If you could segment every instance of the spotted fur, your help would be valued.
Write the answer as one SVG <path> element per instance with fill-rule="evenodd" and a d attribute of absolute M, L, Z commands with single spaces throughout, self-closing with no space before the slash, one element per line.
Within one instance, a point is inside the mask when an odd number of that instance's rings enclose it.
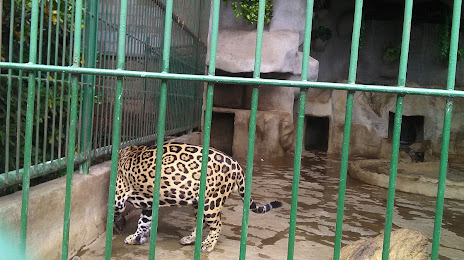
<path fill-rule="evenodd" d="M 119 151 L 117 182 L 115 200 L 115 230 L 120 231 L 126 226 L 123 214 L 127 202 L 143 210 L 138 223 L 137 231 L 125 239 L 126 244 L 142 244 L 148 241 L 151 224 L 151 210 L 153 199 L 156 147 L 140 146 L 130 146 Z M 163 145 L 162 170 L 160 186 L 160 206 L 181 205 L 193 205 L 195 216 L 198 208 L 199 190 L 201 168 L 202 146 L 171 142 Z M 221 217 L 221 212 L 225 202 L 233 190 L 237 190 L 243 201 L 245 188 L 244 181 L 244 172 L 238 162 L 231 157 L 211 147 L 209 151 L 207 173 L 207 180 L 204 211 L 204 222 L 210 229 L 208 236 L 202 243 L 202 251 L 211 252 L 215 247 L 222 226 Z M 256 213 L 264 213 L 270 210 L 282 206 L 281 202 L 275 201 L 260 207 L 250 198 L 250 209 Z M 190 235 L 182 238 L 179 243 L 186 245 L 195 243 L 195 229 Z"/>

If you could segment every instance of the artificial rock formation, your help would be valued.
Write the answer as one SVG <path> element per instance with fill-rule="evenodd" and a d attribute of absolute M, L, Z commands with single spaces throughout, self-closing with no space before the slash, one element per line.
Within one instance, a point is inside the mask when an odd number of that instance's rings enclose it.
<path fill-rule="evenodd" d="M 390 241 L 389 260 L 423 260 L 428 259 L 427 246 L 427 238 L 419 232 L 407 229 L 401 229 L 392 231 Z M 340 260 L 378 260 L 382 259 L 383 238 L 384 234 L 381 234 L 374 238 L 359 240 L 342 248 L 340 256 Z"/>
<path fill-rule="evenodd" d="M 294 112 L 295 100 L 299 93 L 298 89 L 286 87 L 260 87 L 259 96 L 256 132 L 255 155 L 260 158 L 281 157 L 294 146 Z M 288 9 L 288 5 L 279 5 L 277 3 L 270 27 L 266 28 L 263 34 L 262 50 L 260 71 L 264 77 L 276 78 L 283 80 L 301 80 L 303 54 L 299 49 L 301 42 L 301 24 L 296 21 L 289 23 L 284 22 L 291 12 L 301 13 L 301 9 Z M 212 147 L 217 146 L 227 151 L 231 151 L 234 156 L 245 157 L 248 138 L 251 99 L 253 86 L 216 84 L 214 96 L 214 113 L 232 114 L 232 117 L 222 116 L 215 116 L 220 120 L 212 123 L 213 132 L 226 135 L 232 134 L 234 137 L 220 136 L 212 137 Z M 223 15 L 219 30 L 216 60 L 216 67 L 222 75 L 244 77 L 250 77 L 254 71 L 256 39 L 256 32 L 255 27 L 246 25 L 240 19 L 236 19 L 231 9 L 226 7 L 222 6 L 221 11 Z M 309 56 L 308 80 L 317 81 L 319 62 Z M 233 127 L 227 122 L 226 118 L 233 118 Z M 232 127 L 234 131 L 223 131 L 227 127 Z M 221 125 L 220 121 L 224 121 L 227 126 Z M 209 60 L 209 53 L 207 53 L 207 63 Z"/>

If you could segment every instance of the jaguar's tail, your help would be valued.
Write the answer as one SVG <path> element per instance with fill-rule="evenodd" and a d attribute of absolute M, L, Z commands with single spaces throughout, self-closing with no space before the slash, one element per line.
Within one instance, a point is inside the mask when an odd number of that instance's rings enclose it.
<path fill-rule="evenodd" d="M 261 214 L 269 211 L 274 208 L 278 208 L 282 206 L 282 203 L 279 201 L 273 201 L 268 203 L 263 206 L 259 206 L 255 203 L 251 197 L 250 198 L 250 209 L 255 213 Z M 238 188 L 238 191 L 243 201 L 244 199 L 245 185 L 245 181 L 243 169 L 240 169 L 240 172 L 236 181 L 236 184 Z"/>

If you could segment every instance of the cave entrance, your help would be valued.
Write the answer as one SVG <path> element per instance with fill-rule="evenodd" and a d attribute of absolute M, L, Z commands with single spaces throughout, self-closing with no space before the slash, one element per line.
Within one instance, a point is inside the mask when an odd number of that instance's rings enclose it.
<path fill-rule="evenodd" d="M 234 130 L 234 125 L 235 115 L 234 113 L 230 113 L 212 112 L 211 139 L 211 146 L 229 155 L 232 155 L 232 151 Z"/>
<path fill-rule="evenodd" d="M 304 142 L 305 146 L 305 150 L 315 150 L 327 152 L 328 147 L 329 131 L 329 124 L 330 122 L 329 117 L 306 116 L 305 138 Z"/>
<path fill-rule="evenodd" d="M 424 116 L 402 116 L 402 125 L 401 130 L 400 141 L 401 145 L 409 146 L 413 143 L 422 142 L 424 141 Z M 392 140 L 395 113 L 391 112 L 389 114 L 389 127 L 388 136 L 389 140 Z"/>

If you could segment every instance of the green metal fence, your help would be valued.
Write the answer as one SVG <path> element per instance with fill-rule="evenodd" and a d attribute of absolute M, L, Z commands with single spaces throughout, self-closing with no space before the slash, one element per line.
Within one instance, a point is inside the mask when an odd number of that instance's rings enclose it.
<path fill-rule="evenodd" d="M 64 0 L 39 1 L 37 31 L 33 34 L 32 18 L 33 10 L 32 1 L 11 0 L 3 1 L 2 32 L 2 59 L 11 62 L 24 62 L 28 57 L 37 64 L 108 69 L 116 69 L 118 42 L 120 3 L 114 0 L 87 1 L 80 6 L 78 1 Z M 31 149 L 32 161 L 27 163 L 34 166 L 29 173 L 31 178 L 43 175 L 65 168 L 71 139 L 76 139 L 74 162 L 81 164 L 81 172 L 87 173 L 90 159 L 111 153 L 111 143 L 116 76 L 110 75 L 78 75 L 77 92 L 72 92 L 73 74 L 62 72 L 40 71 L 35 74 L 34 114 L 31 122 L 33 128 Z M 26 130 L 27 126 L 25 101 L 28 89 L 24 87 L 28 78 L 24 70 L 1 69 L 1 122 L 5 124 L 0 131 L 0 143 L 3 150 L 0 154 L 0 188 L 20 183 L 26 166 L 24 159 Z M 137 71 L 159 71 L 161 67 L 165 5 L 162 1 L 133 1 L 127 11 L 127 22 L 125 58 L 125 69 Z M 156 140 L 157 103 L 160 91 L 160 80 L 148 78 L 124 78 L 121 136 L 122 145 L 136 144 Z M 173 60 L 170 71 L 191 74 L 204 74 L 208 22 L 203 18 L 209 10 L 209 2 L 191 9 L 178 8 L 179 12 L 173 13 L 173 18 L 178 22 L 172 35 Z M 173 81 L 169 89 L 167 102 L 170 112 L 166 122 L 166 133 L 174 134 L 200 127 L 203 92 L 202 83 Z M 73 101 L 77 102 L 76 115 L 72 114 Z M 36 46 L 32 46 L 33 37 L 37 37 Z M 77 128 L 74 138 L 70 130 Z M 75 25 L 80 25 L 81 31 L 74 29 Z"/>
<path fill-rule="evenodd" d="M 67 126 L 66 142 L 57 138 L 61 145 L 60 155 L 67 152 L 67 187 L 62 259 L 67 259 L 71 182 L 74 160 L 85 161 L 89 139 L 78 145 L 78 156 L 74 156 L 76 126 L 85 112 L 77 109 L 86 104 L 86 95 L 79 96 L 79 91 L 97 81 L 95 98 L 91 88 L 86 93 L 97 102 L 87 100 L 89 105 L 95 103 L 95 113 L 102 124 L 92 122 L 95 128 L 108 128 L 113 125 L 110 135 L 93 135 L 94 141 L 91 151 L 106 148 L 112 150 L 112 159 L 105 259 L 110 259 L 112 246 L 113 209 L 117 163 L 117 153 L 121 141 L 134 140 L 156 128 L 158 147 L 163 144 L 165 134 L 172 129 L 168 118 L 177 116 L 178 107 L 170 107 L 171 98 L 183 98 L 178 91 L 172 92 L 179 85 L 187 91 L 203 82 L 207 83 L 203 136 L 203 158 L 207 156 L 210 139 L 214 83 L 236 83 L 254 86 L 252 96 L 246 181 L 240 254 L 240 259 L 244 259 L 246 254 L 249 199 L 251 188 L 254 143 L 259 85 L 294 87 L 300 88 L 291 210 L 288 246 L 288 259 L 293 259 L 300 166 L 306 93 L 307 88 L 322 88 L 346 90 L 347 96 L 334 250 L 334 259 L 339 259 L 340 253 L 346 180 L 354 91 L 393 93 L 397 95 L 392 146 L 390 177 L 382 258 L 387 260 L 391 233 L 403 102 L 404 95 L 430 95 L 447 97 L 444 121 L 440 168 L 432 252 L 432 259 L 437 259 L 438 255 L 448 157 L 448 149 L 453 99 L 464 97 L 464 91 L 454 90 L 460 20 L 462 0 L 454 0 L 448 79 L 446 89 L 405 88 L 408 57 L 413 0 L 405 0 L 403 32 L 398 84 L 394 86 L 364 85 L 356 83 L 356 74 L 363 0 L 356 0 L 351 49 L 351 56 L 348 83 L 307 82 L 307 73 L 310 46 L 313 0 L 307 0 L 306 20 L 301 81 L 289 81 L 260 78 L 260 69 L 265 1 L 260 1 L 257 29 L 255 71 L 252 78 L 215 76 L 215 63 L 219 20 L 220 0 L 212 0 L 212 15 L 210 53 L 208 75 L 193 75 L 202 64 L 205 55 L 196 48 L 195 61 L 183 58 L 191 51 L 187 45 L 192 38 L 176 35 L 182 29 L 200 37 L 201 41 L 193 42 L 201 45 L 206 37 L 200 26 L 184 27 L 195 23 L 195 16 L 208 17 L 209 2 L 205 1 L 146 1 L 157 5 L 151 13 L 145 7 L 138 10 L 130 0 L 121 0 L 118 11 L 107 6 L 113 1 L 101 1 L 100 11 L 100 27 L 105 28 L 107 36 L 103 48 L 106 52 L 87 51 L 86 46 L 96 35 L 88 35 L 86 30 L 93 25 L 81 27 L 81 20 L 96 15 L 97 1 L 86 3 L 84 12 L 82 0 L 60 3 L 68 6 L 63 10 L 72 10 L 69 24 L 75 25 L 69 37 L 63 36 L 63 49 L 74 47 L 74 51 L 63 53 L 61 61 L 52 62 L 48 54 L 37 53 L 37 43 L 41 43 L 43 30 L 37 30 L 43 23 L 45 15 L 42 1 L 32 0 L 29 63 L 24 63 L 25 57 L 22 50 L 18 59 L 13 59 L 10 45 L 8 62 L 0 62 L 0 68 L 8 70 L 8 102 L 13 94 L 21 93 L 22 84 L 12 85 L 12 81 L 25 81 L 23 73 L 28 73 L 27 107 L 25 116 L 18 101 L 17 117 L 26 117 L 25 128 L 23 186 L 23 208 L 21 232 L 22 245 L 24 251 L 27 226 L 27 201 L 30 177 L 35 170 L 30 168 L 33 143 L 34 105 L 40 108 L 37 92 L 53 93 L 53 98 L 60 96 L 67 99 L 66 103 L 52 101 L 53 106 L 60 106 L 60 116 L 53 117 L 52 125 Z M 152 229 L 150 243 L 150 259 L 154 259 L 157 232 L 159 188 L 162 149 L 158 149 L 157 154 Z M 206 174 L 206 159 L 202 166 L 195 249 L 195 259 L 200 259 L 200 253 Z M 121 109 L 122 101 L 130 103 L 131 97 L 143 97 L 144 101 L 156 101 L 154 110 L 133 117 L 130 111 Z M 130 22 L 134 12 L 137 17 L 157 17 L 153 22 L 165 32 L 153 29 L 150 34 Z M 134 34 L 144 38 L 150 47 L 141 52 L 137 48 L 137 39 Z M 152 121 L 140 129 L 133 128 L 134 123 L 145 123 L 145 118 L 156 118 L 152 111 L 156 111 L 157 125 Z M 88 63 L 80 63 L 82 48 L 88 60 L 97 55 L 95 68 Z M 146 82 L 160 82 L 160 89 L 150 92 Z M 135 87 L 123 91 L 125 85 L 136 86 L 141 79 L 145 82 L 143 89 Z M 24 49 L 24 30 L 21 30 L 20 48 Z M 135 120 L 128 124 L 122 123 L 125 116 Z M 12 173 L 10 181 L 19 177 L 17 164 L 16 174 Z M 77 140 L 88 138 L 80 131 Z M 81 45 L 81 33 L 88 39 Z M 24 28 L 24 11 L 21 18 L 21 28 Z M 183 44 L 175 44 L 178 36 Z M 180 19 L 187 12 L 189 19 Z M 200 20 L 199 24 L 205 24 L 207 20 Z M 48 62 L 40 62 L 45 56 Z M 4 181 L 10 175 L 2 175 Z M 156 54 L 162 55 L 162 59 L 158 59 Z M 67 18 L 60 22 L 67 24 Z M 24 151 L 16 150 L 17 155 Z"/>

